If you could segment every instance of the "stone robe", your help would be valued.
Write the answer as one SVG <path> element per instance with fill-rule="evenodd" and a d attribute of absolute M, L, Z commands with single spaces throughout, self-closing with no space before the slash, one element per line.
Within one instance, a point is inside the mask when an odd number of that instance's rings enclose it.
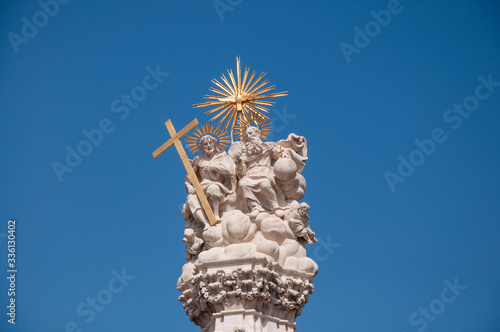
<path fill-rule="evenodd" d="M 233 194 L 235 191 L 235 168 L 234 163 L 225 151 L 217 151 L 211 158 L 205 155 L 197 156 L 192 160 L 192 165 L 198 177 L 201 186 L 207 197 L 214 197 L 219 199 L 220 203 L 224 203 L 227 196 Z M 202 208 L 196 194 L 188 194 L 187 205 L 192 213 L 197 210 Z M 217 170 L 209 172 L 204 171 L 207 166 L 217 167 Z M 188 176 L 186 176 L 186 183 L 192 184 Z"/>
<path fill-rule="evenodd" d="M 301 172 L 304 167 L 304 163 L 307 159 L 307 144 L 304 138 L 291 133 L 286 140 L 281 140 L 277 143 L 271 142 L 262 142 L 262 152 L 250 156 L 245 150 L 240 158 L 246 167 L 246 172 L 239 181 L 238 186 L 238 196 L 244 201 L 246 209 L 250 212 L 255 209 L 262 211 L 268 211 L 273 212 L 279 209 L 286 208 L 287 204 L 285 195 L 281 188 L 277 185 L 273 168 L 274 163 L 279 157 L 280 151 L 284 150 L 297 165 L 297 172 Z"/>

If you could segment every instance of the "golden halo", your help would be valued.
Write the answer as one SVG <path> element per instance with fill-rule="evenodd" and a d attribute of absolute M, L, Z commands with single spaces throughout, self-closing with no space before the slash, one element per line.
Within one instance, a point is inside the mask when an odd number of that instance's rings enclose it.
<path fill-rule="evenodd" d="M 287 92 L 265 94 L 275 88 L 275 85 L 264 87 L 270 82 L 266 80 L 261 82 L 266 74 L 262 72 L 254 81 L 255 75 L 255 71 L 249 76 L 249 68 L 246 67 L 241 79 L 240 57 L 237 57 L 236 80 L 231 69 L 227 69 L 230 81 L 222 74 L 221 79 L 224 84 L 215 79 L 211 81 L 217 86 L 211 87 L 210 91 L 218 94 L 218 96 L 206 95 L 205 98 L 212 100 L 207 102 L 193 105 L 194 108 L 209 106 L 214 106 L 216 107 L 205 112 L 207 114 L 213 114 L 217 112 L 209 121 L 219 120 L 218 124 L 222 126 L 224 130 L 228 129 L 232 132 L 240 119 L 249 120 L 249 116 L 258 116 L 268 120 L 268 117 L 261 112 L 269 113 L 267 106 L 272 106 L 274 102 L 263 100 L 276 97 L 286 96 Z"/>
<path fill-rule="evenodd" d="M 194 130 L 192 135 L 186 137 L 185 142 L 186 146 L 193 155 L 200 150 L 199 141 L 203 136 L 208 135 L 215 137 L 217 140 L 217 146 L 219 150 L 223 150 L 227 147 L 230 142 L 228 134 L 218 125 L 215 128 L 214 124 L 209 124 L 207 123 L 204 125 L 197 126 Z"/>
<path fill-rule="evenodd" d="M 245 143 L 247 142 L 246 129 L 251 126 L 250 122 L 254 122 L 257 126 L 261 132 L 260 138 L 267 140 L 271 131 L 271 123 L 269 119 L 261 117 L 257 115 L 250 115 L 247 119 L 241 118 L 238 120 L 238 124 L 235 128 L 235 130 L 239 140 Z"/>

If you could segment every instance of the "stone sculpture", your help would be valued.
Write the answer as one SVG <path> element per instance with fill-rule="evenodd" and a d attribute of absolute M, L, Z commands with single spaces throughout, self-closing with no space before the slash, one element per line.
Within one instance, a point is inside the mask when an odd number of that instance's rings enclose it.
<path fill-rule="evenodd" d="M 315 237 L 315 233 L 310 229 L 309 222 L 309 218 L 307 214 L 310 208 L 308 204 L 304 202 L 299 204 L 294 202 L 296 204 L 292 204 L 291 212 L 289 216 L 288 215 L 288 220 L 290 227 L 299 240 L 307 244 L 311 244 L 314 242 L 318 242 Z"/>
<path fill-rule="evenodd" d="M 313 292 L 312 282 L 318 271 L 318 265 L 306 255 L 306 246 L 317 241 L 309 223 L 309 205 L 302 201 L 306 191 L 306 180 L 301 174 L 308 159 L 306 138 L 292 133 L 287 138 L 274 142 L 266 141 L 271 124 L 260 111 L 267 111 L 266 106 L 273 104 L 264 99 L 285 96 L 286 92 L 264 94 L 275 87 L 265 87 L 268 81 L 260 82 L 264 74 L 256 77 L 246 67 L 242 78 L 239 58 L 237 58 L 236 79 L 232 71 L 228 71 L 230 82 L 223 74 L 222 81 L 212 80 L 217 87 L 210 90 L 220 96 L 207 96 L 211 101 L 193 106 L 198 107 L 211 106 L 216 107 L 206 113 L 215 114 L 211 120 L 220 119 L 217 127 L 208 124 L 199 128 L 196 118 L 178 133 L 169 119 L 165 124 L 172 137 L 152 153 L 155 158 L 174 144 L 188 174 L 185 178 L 187 198 L 182 210 L 185 223 L 184 237 L 186 262 L 176 286 L 183 293 L 179 298 L 191 320 L 202 328 L 202 332 L 234 331 L 239 332 L 287 332 L 296 330 L 295 320 Z M 193 128 L 195 133 L 185 140 L 192 152 L 201 151 L 201 155 L 189 160 L 180 141 Z M 223 133 L 229 126 L 231 135 L 231 144 L 226 153 L 229 136 Z M 235 131 L 239 139 L 233 141 Z"/>
<path fill-rule="evenodd" d="M 186 257 L 188 261 L 178 282 L 178 288 L 183 294 L 180 298 L 188 314 L 194 322 L 201 326 L 208 326 L 213 319 L 213 307 L 231 300 L 236 307 L 250 308 L 267 303 L 269 308 L 273 308 L 273 313 L 286 317 L 286 312 L 292 311 L 298 315 L 313 289 L 310 283 L 318 271 L 318 265 L 306 255 L 305 245 L 318 241 L 310 227 L 307 214 L 309 206 L 306 202 L 299 203 L 306 191 L 306 182 L 301 174 L 307 160 L 307 142 L 304 137 L 293 134 L 277 142 L 263 142 L 261 129 L 249 125 L 241 141 L 233 142 L 228 153 L 216 150 L 215 141 L 203 136 L 199 141 L 202 156 L 193 158 L 192 164 L 212 206 L 215 197 L 224 207 L 214 206 L 214 213 L 218 221 L 213 227 L 207 222 L 194 191 L 189 186 L 189 178 L 186 182 L 188 197 L 183 210 L 186 223 L 186 233 L 204 242 L 201 250 L 186 245 Z M 256 271 L 223 267 L 228 262 L 258 266 Z M 211 266 L 218 266 L 212 271 Z"/>
<path fill-rule="evenodd" d="M 186 260 L 190 261 L 197 256 L 202 249 L 204 242 L 201 238 L 197 237 L 193 229 L 189 228 L 185 228 L 183 242 L 185 242 L 186 250 L 185 256 Z"/>
<path fill-rule="evenodd" d="M 220 205 L 225 203 L 230 195 L 234 193 L 235 169 L 234 162 L 230 159 L 225 151 L 220 151 L 217 145 L 217 139 L 209 135 L 205 135 L 200 138 L 199 145 L 203 155 L 195 157 L 192 162 L 192 166 L 195 173 L 215 215 L 216 219 L 220 221 Z M 210 224 L 203 211 L 198 198 L 188 176 L 185 176 L 185 184 L 187 195 L 185 210 L 187 208 L 196 221 L 204 225 L 204 230 L 208 229 Z"/>

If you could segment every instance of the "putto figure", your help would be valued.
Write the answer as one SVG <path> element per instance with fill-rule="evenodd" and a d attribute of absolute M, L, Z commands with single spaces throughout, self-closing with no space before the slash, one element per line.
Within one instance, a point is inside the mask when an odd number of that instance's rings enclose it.
<path fill-rule="evenodd" d="M 309 218 L 307 214 L 310 208 L 308 204 L 304 202 L 300 203 L 294 202 L 292 205 L 292 209 L 288 220 L 290 228 L 300 241 L 307 244 L 311 244 L 318 241 L 315 237 L 315 233 L 310 229 Z"/>
<path fill-rule="evenodd" d="M 186 228 L 184 232 L 184 237 L 182 241 L 185 243 L 186 249 L 185 257 L 187 261 L 189 261 L 194 258 L 196 258 L 199 253 L 201 252 L 204 242 L 201 238 L 198 238 L 195 234 L 194 230 L 189 228 Z"/>

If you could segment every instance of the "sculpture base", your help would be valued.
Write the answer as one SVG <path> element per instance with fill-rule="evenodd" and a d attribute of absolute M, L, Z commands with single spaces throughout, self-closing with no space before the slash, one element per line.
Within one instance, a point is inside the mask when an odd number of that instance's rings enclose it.
<path fill-rule="evenodd" d="M 315 275 L 304 271 L 284 269 L 276 263 L 263 258 L 242 258 L 215 262 L 195 263 L 192 278 L 178 285 L 178 289 L 183 293 L 178 300 L 182 302 L 184 309 L 194 323 L 202 328 L 202 332 L 288 332 L 293 331 L 297 328 L 295 320 L 313 292 L 314 288 L 311 283 Z"/>
<path fill-rule="evenodd" d="M 208 326 L 201 331 L 204 332 L 232 332 L 236 331 L 240 332 L 293 332 L 297 327 L 294 321 L 291 325 L 288 320 L 280 319 L 257 312 L 255 309 L 248 310 L 244 309 L 235 309 L 233 310 L 225 310 L 220 313 L 213 314 L 212 320 Z"/>

